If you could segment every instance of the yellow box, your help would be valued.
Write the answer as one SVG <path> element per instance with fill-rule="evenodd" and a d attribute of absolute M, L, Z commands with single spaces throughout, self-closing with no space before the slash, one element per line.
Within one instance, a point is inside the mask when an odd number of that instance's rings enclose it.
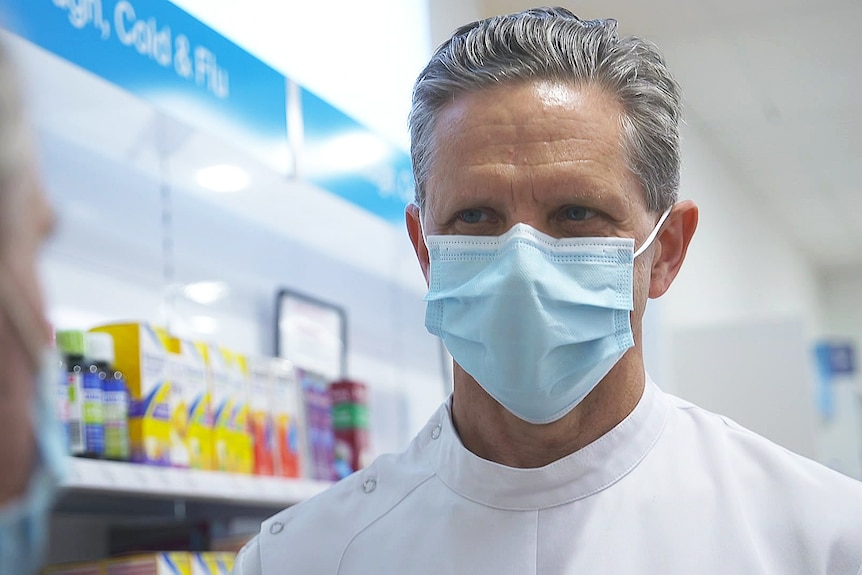
<path fill-rule="evenodd" d="M 194 343 L 187 340 L 180 340 L 180 346 L 186 378 L 185 385 L 185 403 L 187 410 L 187 441 L 189 457 L 189 467 L 197 469 L 213 470 L 213 420 L 209 387 L 207 377 L 207 365 L 201 344 Z"/>
<path fill-rule="evenodd" d="M 183 468 L 189 468 L 189 454 L 187 438 L 188 432 L 188 416 L 186 391 L 187 387 L 185 369 L 181 352 L 181 344 L 179 339 L 169 334 L 167 330 L 160 328 L 156 328 L 156 332 L 168 353 L 166 361 L 167 369 L 167 378 L 171 385 L 171 392 L 169 398 L 170 428 L 170 459 L 172 467 Z"/>
<path fill-rule="evenodd" d="M 235 466 L 232 471 L 247 474 L 253 473 L 254 463 L 253 442 L 249 424 L 249 407 L 250 385 L 246 356 L 226 351 L 233 398 L 233 417 L 231 423 L 231 449 L 234 455 Z"/>
<path fill-rule="evenodd" d="M 168 350 L 156 329 L 146 323 L 128 323 L 96 327 L 91 331 L 108 333 L 113 336 L 115 347 L 115 367 L 124 373 L 130 394 L 129 429 L 132 461 L 160 465 L 171 465 L 171 415 L 172 391 L 168 371 Z"/>
<path fill-rule="evenodd" d="M 210 343 L 202 346 L 207 364 L 209 388 L 213 421 L 212 434 L 212 458 L 213 468 L 222 471 L 235 471 L 238 467 L 233 447 L 233 437 L 232 430 L 234 418 L 235 397 L 232 392 L 233 384 L 229 367 L 230 357 L 224 350 Z"/>
<path fill-rule="evenodd" d="M 227 552 L 203 552 L 201 553 L 195 553 L 192 559 L 192 566 L 191 575 L 230 575 L 235 561 L 235 554 Z"/>
<path fill-rule="evenodd" d="M 103 564 L 97 561 L 95 562 L 81 562 L 61 564 L 45 567 L 42 571 L 42 575 L 104 575 L 105 572 Z"/>
<path fill-rule="evenodd" d="M 105 575 L 191 575 L 191 554 L 187 552 L 163 552 L 137 555 L 106 560 L 104 564 L 106 568 Z"/>

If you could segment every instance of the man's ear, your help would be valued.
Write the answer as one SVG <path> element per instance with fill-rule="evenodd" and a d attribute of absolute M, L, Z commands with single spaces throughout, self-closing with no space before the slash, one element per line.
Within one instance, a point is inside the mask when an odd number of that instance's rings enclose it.
<path fill-rule="evenodd" d="M 419 208 L 416 204 L 412 203 L 405 208 L 405 216 L 407 229 L 421 268 L 427 284 L 429 276 L 429 257 L 422 230 L 422 225 Z"/>
<path fill-rule="evenodd" d="M 696 229 L 698 220 L 698 209 L 695 203 L 689 199 L 676 204 L 669 215 L 656 239 L 659 248 L 654 251 L 651 273 L 649 292 L 649 298 L 658 298 L 666 292 L 677 275 L 685 258 L 688 247 Z"/>

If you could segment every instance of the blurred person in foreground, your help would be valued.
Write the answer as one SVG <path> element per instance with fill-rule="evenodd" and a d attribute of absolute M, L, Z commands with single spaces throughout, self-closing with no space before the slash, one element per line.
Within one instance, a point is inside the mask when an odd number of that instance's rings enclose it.
<path fill-rule="evenodd" d="M 57 362 L 48 351 L 50 344 L 50 329 L 44 313 L 41 291 L 37 275 L 37 260 L 39 249 L 52 228 L 53 214 L 38 181 L 29 130 L 24 120 L 16 74 L 6 48 L 0 44 L 0 364 L 2 368 L 0 375 L 0 575 L 29 575 L 37 570 L 44 559 L 48 520 L 65 461 L 64 434 L 53 409 L 53 391 L 60 376 Z"/>
<path fill-rule="evenodd" d="M 678 200 L 680 91 L 655 46 L 634 37 L 619 37 L 615 20 L 582 21 L 564 9 L 539 9 L 465 25 L 439 48 L 415 84 L 410 124 L 417 204 L 407 207 L 407 228 L 428 285 L 426 328 L 441 337 L 454 358 L 454 392 L 403 454 L 381 458 L 319 496 L 272 516 L 239 555 L 235 572 L 242 575 L 319 574 L 681 574 L 862 575 L 862 484 L 788 451 L 722 417 L 662 392 L 643 369 L 641 323 L 647 299 L 663 296 L 680 269 L 698 222 L 696 204 Z"/>

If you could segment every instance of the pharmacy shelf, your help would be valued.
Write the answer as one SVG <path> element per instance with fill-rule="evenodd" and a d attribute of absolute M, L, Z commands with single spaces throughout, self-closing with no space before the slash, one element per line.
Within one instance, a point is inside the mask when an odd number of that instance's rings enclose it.
<path fill-rule="evenodd" d="M 325 490 L 332 483 L 323 481 L 255 476 L 209 471 L 166 468 L 146 465 L 83 459 L 69 457 L 69 474 L 64 482 L 65 496 L 59 508 L 69 510 L 87 508 L 94 502 L 99 504 L 92 510 L 109 512 L 116 507 L 116 501 L 145 500 L 145 509 L 156 510 L 159 502 L 174 504 L 203 504 L 211 508 L 215 504 L 227 509 L 254 508 L 277 510 L 300 502 Z"/>

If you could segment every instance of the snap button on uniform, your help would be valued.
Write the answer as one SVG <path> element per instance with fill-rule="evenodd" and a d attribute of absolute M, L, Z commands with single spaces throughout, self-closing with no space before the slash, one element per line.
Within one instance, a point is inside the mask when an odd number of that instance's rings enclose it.
<path fill-rule="evenodd" d="M 377 483 L 376 479 L 372 477 L 367 479 L 363 484 L 363 489 L 366 494 L 373 492 L 377 488 Z"/>
<path fill-rule="evenodd" d="M 435 440 L 439 438 L 440 434 L 441 434 L 442 426 L 438 424 L 438 425 L 433 428 L 431 433 L 431 437 Z"/>
<path fill-rule="evenodd" d="M 275 535 L 281 532 L 284 528 L 284 523 L 276 521 L 271 524 L 269 530 L 271 534 Z"/>

